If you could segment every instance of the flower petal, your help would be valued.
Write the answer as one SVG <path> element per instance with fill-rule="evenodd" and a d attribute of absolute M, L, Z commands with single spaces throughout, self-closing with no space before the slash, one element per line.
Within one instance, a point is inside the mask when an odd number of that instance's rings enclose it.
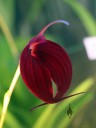
<path fill-rule="evenodd" d="M 39 42 L 37 45 L 34 46 L 34 54 L 36 54 L 38 56 L 48 69 L 50 73 L 51 78 L 52 78 L 55 83 L 57 87 L 57 93 L 54 99 L 54 103 L 55 101 L 59 101 L 66 92 L 70 85 L 70 84 L 72 77 L 72 68 L 71 63 L 69 57 L 66 52 L 62 47 L 55 43 L 51 41 L 47 40 L 46 40 L 42 43 Z"/>
<path fill-rule="evenodd" d="M 27 45 L 23 51 L 21 55 L 20 62 L 20 67 L 21 75 L 25 83 L 29 89 L 30 89 L 32 93 L 42 100 L 48 103 L 52 103 L 53 101 L 53 92 L 52 85 L 49 72 L 45 65 L 41 62 L 39 58 L 36 56 L 31 55 L 30 48 L 29 50 L 29 45 Z"/>

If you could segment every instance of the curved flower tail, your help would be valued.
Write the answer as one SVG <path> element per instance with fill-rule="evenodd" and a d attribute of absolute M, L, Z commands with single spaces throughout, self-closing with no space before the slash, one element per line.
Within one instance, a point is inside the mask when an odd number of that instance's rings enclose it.
<path fill-rule="evenodd" d="M 64 20 L 56 20 L 52 22 L 47 25 L 41 30 L 37 36 L 40 36 L 44 34 L 44 33 L 48 28 L 49 27 L 57 23 L 62 23 L 66 25 L 70 25 L 68 24 L 70 23 Z"/>

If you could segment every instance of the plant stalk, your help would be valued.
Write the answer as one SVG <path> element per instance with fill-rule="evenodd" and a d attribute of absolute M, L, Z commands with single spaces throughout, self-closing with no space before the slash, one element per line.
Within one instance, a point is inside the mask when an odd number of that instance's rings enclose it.
<path fill-rule="evenodd" d="M 5 94 L 4 96 L 3 105 L 1 117 L 0 122 L 0 128 L 3 128 L 4 121 L 6 116 L 7 110 L 11 97 L 13 91 L 15 86 L 20 74 L 20 69 L 19 64 L 16 70 L 15 74 L 12 81 L 8 90 Z"/>

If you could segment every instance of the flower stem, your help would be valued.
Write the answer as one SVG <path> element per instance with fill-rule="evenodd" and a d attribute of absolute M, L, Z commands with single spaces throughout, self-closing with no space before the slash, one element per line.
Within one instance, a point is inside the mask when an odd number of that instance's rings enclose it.
<path fill-rule="evenodd" d="M 0 122 L 0 128 L 4 127 L 3 126 L 6 115 L 9 102 L 10 102 L 11 96 L 15 86 L 20 74 L 20 69 L 19 64 L 17 68 L 14 76 L 9 88 L 7 92 L 5 93 L 4 98 L 2 112 Z"/>

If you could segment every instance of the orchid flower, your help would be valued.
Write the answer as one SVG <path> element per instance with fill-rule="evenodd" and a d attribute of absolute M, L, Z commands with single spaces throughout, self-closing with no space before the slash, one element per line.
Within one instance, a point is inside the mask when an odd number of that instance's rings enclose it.
<path fill-rule="evenodd" d="M 50 23 L 45 27 L 41 30 L 39 34 L 30 40 L 28 44 L 26 45 L 21 54 L 20 61 L 20 70 L 22 78 L 24 82 L 29 89 L 32 93 L 33 94 L 40 99 L 46 103 L 44 103 L 42 104 L 35 107 L 35 108 L 46 104 L 50 104 L 59 102 L 64 99 L 69 97 L 71 96 L 65 97 L 64 96 L 70 86 L 71 81 L 72 77 L 72 65 L 69 57 L 67 53 L 64 48 L 63 48 L 59 45 L 56 43 L 46 39 L 44 35 L 44 33 L 47 29 L 49 27 L 54 24 L 59 23 L 63 23 L 67 25 L 69 25 L 70 24 L 66 21 L 62 20 L 57 20 Z M 54 82 L 56 86 L 56 95 L 54 96 L 53 94 L 54 90 L 52 84 Z"/>

